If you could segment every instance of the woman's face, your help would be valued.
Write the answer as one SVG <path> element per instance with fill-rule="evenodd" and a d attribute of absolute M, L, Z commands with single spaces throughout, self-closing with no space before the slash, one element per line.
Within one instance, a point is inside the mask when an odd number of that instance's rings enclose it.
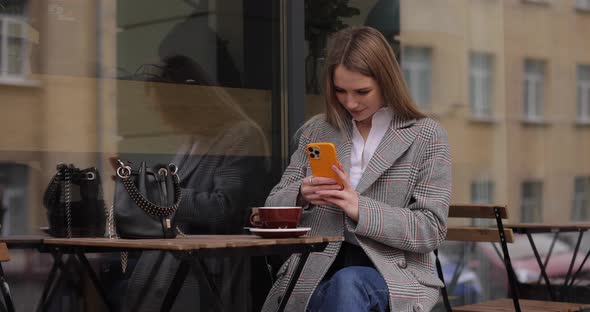
<path fill-rule="evenodd" d="M 355 121 L 364 121 L 372 117 L 375 112 L 384 106 L 381 91 L 375 79 L 357 72 L 348 70 L 344 65 L 337 65 L 334 71 L 333 79 L 334 91 L 338 100 L 351 115 Z"/>

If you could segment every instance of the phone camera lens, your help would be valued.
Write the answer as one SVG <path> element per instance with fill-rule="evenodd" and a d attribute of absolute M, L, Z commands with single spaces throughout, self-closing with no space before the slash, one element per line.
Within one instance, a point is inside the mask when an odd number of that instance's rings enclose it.
<path fill-rule="evenodd" d="M 320 154 L 318 150 L 314 151 L 315 156 L 316 155 L 319 155 Z"/>
<path fill-rule="evenodd" d="M 314 148 L 313 147 L 309 147 L 308 150 L 309 152 L 313 152 L 314 150 Z"/>
<path fill-rule="evenodd" d="M 315 158 L 316 157 L 312 152 L 310 155 L 311 158 Z"/>

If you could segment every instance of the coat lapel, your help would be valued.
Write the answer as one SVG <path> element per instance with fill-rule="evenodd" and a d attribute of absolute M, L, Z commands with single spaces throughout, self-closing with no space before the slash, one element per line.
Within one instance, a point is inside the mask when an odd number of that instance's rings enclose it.
<path fill-rule="evenodd" d="M 350 172 L 351 160 L 352 136 L 352 126 L 351 122 L 346 124 L 347 128 L 345 132 L 344 130 L 344 135 L 340 135 L 336 138 L 334 138 L 333 142 L 337 149 L 338 160 L 342 165 L 345 169 L 346 172 Z"/>
<path fill-rule="evenodd" d="M 362 193 L 366 190 L 405 152 L 414 141 L 418 133 L 418 127 L 413 126 L 415 120 L 406 121 L 398 119 L 394 115 L 390 127 L 379 144 L 374 154 L 371 158 L 357 186 L 356 191 Z M 348 159 L 350 164 L 350 151 Z"/>

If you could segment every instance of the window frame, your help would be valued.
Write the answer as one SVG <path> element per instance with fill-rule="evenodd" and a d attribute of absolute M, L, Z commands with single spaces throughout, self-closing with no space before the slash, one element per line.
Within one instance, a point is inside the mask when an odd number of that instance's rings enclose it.
<path fill-rule="evenodd" d="M 433 55 L 432 48 L 427 46 L 421 46 L 407 45 L 402 48 L 402 71 L 412 97 L 415 102 L 421 109 L 430 110 L 432 107 L 432 99 Z M 414 51 L 418 53 L 412 54 L 407 51 Z M 426 56 L 424 59 L 420 59 L 424 56 Z M 422 78 L 426 76 L 426 80 Z M 426 92 L 421 91 L 426 90 Z"/>
<path fill-rule="evenodd" d="M 590 124 L 590 65 L 584 64 L 578 64 L 576 68 L 576 122 L 580 124 Z M 581 71 L 588 71 L 585 74 L 589 77 L 581 77 L 584 75 Z"/>
<path fill-rule="evenodd" d="M 523 181 L 521 185 L 521 222 L 526 223 L 534 222 L 539 223 L 543 222 L 543 181 L 541 180 L 532 179 Z M 530 192 L 532 196 L 527 196 L 527 192 L 526 188 L 530 186 L 531 188 Z"/>
<path fill-rule="evenodd" d="M 29 49 L 27 42 L 26 34 L 28 26 L 26 16 L 21 16 L 0 14 L 0 84 L 15 82 L 22 82 L 27 80 L 30 65 L 28 57 Z M 9 28 L 9 24 L 18 25 L 20 28 L 19 40 L 21 40 L 19 70 L 15 73 L 9 73 L 9 37 L 15 37 L 10 35 Z"/>
<path fill-rule="evenodd" d="M 574 179 L 574 187 L 572 201 L 572 205 L 571 220 L 574 221 L 588 220 L 590 213 L 590 176 L 575 176 Z"/>
<path fill-rule="evenodd" d="M 494 91 L 494 59 L 493 54 L 485 52 L 472 52 L 469 56 L 469 99 L 471 111 L 471 117 L 477 119 L 489 119 L 493 118 L 494 112 Z M 479 61 L 475 58 L 481 58 Z"/>
<path fill-rule="evenodd" d="M 544 122 L 544 113 L 546 93 L 546 61 L 542 59 L 526 58 L 523 64 L 524 68 L 523 73 L 523 120 L 526 122 Z"/>

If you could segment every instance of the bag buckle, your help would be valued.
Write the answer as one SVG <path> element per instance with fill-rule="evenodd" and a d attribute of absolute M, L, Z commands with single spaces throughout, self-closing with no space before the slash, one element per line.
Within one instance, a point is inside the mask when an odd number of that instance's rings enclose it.
<path fill-rule="evenodd" d="M 91 181 L 96 179 L 96 174 L 93 172 L 86 172 L 86 180 Z"/>
<path fill-rule="evenodd" d="M 126 179 L 130 177 L 131 175 L 131 167 L 126 165 L 119 159 L 118 158 L 119 167 L 118 167 L 116 172 L 120 179 Z"/>

